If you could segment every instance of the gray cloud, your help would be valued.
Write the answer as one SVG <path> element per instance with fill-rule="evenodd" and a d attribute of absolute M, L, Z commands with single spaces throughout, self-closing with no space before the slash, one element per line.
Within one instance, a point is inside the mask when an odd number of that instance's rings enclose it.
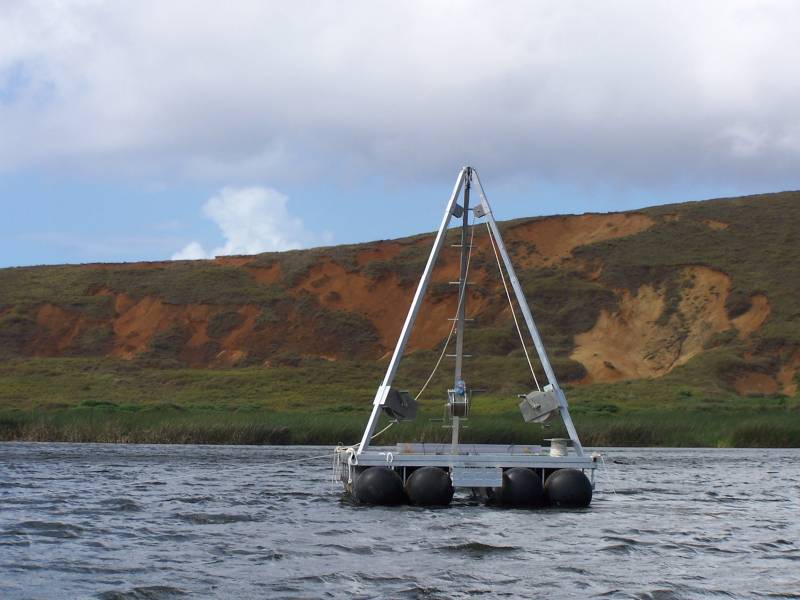
<path fill-rule="evenodd" d="M 272 3 L 253 1 L 83 2 L 11 2 L 0 7 L 0 169 L 13 170 L 25 167 L 76 168 L 175 179 L 200 179 L 228 183 L 258 178 L 277 184 L 333 176 L 435 176 L 468 162 L 497 177 L 531 177 L 556 182 L 656 185 L 677 180 L 764 182 L 796 178 L 800 161 L 800 79 L 795 75 L 800 46 L 796 33 L 800 4 L 792 1 L 620 2 L 400 2 L 370 1 Z"/>

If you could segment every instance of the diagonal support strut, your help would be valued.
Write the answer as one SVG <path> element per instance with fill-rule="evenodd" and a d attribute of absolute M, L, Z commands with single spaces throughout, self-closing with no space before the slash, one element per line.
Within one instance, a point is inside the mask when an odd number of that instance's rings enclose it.
<path fill-rule="evenodd" d="M 558 399 L 561 416 L 576 452 L 579 456 L 583 456 L 583 449 L 569 412 L 566 398 L 558 383 L 532 315 L 531 311 L 509 256 L 477 172 L 473 169 L 474 180 L 479 190 L 481 211 L 488 221 L 491 233 L 497 245 L 510 280 L 519 306 L 523 314 L 527 326 L 546 376 Z"/>
<path fill-rule="evenodd" d="M 435 265 L 445 240 L 448 227 L 454 214 L 458 198 L 467 177 L 468 168 L 464 166 L 459 173 L 451 195 L 445 208 L 445 212 L 424 271 L 420 281 L 398 341 L 381 386 L 377 390 L 373 403 L 373 408 L 358 449 L 357 454 L 364 452 L 369 446 L 370 441 L 379 420 L 381 407 L 385 402 L 394 379 L 401 359 L 415 322 Z"/>

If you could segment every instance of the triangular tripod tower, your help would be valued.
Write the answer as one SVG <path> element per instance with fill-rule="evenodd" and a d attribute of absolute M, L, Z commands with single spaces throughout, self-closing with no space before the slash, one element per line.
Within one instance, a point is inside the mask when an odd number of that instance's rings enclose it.
<path fill-rule="evenodd" d="M 578 462 L 566 465 L 593 469 L 593 461 L 584 458 L 584 452 L 569 412 L 565 396 L 557 381 L 529 307 L 477 172 L 471 167 L 464 167 L 460 171 L 447 205 L 430 254 L 384 378 L 375 395 L 371 414 L 360 443 L 352 449 L 350 462 L 362 460 L 369 449 L 381 412 L 397 395 L 392 386 L 405 349 L 416 320 L 434 268 L 444 243 L 448 229 L 453 219 L 461 219 L 461 263 L 459 284 L 459 304 L 455 321 L 456 341 L 454 387 L 449 392 L 453 434 L 451 448 L 451 455 L 459 455 L 459 428 L 460 410 L 457 405 L 461 398 L 468 404 L 468 391 L 464 390 L 462 377 L 467 274 L 471 241 L 467 236 L 470 212 L 476 219 L 485 219 L 502 274 L 504 268 L 547 380 L 543 389 L 531 393 L 521 405 L 526 420 L 539 420 L 557 413 L 562 419 L 569 437 L 569 444 L 574 450 Z M 499 467 L 506 466 L 501 459 L 486 462 Z M 477 202 L 471 205 L 473 191 L 477 192 Z M 458 461 L 449 460 L 449 467 L 458 466 Z M 436 461 L 422 460 L 421 464 L 437 464 Z M 487 455 L 494 455 L 487 446 Z M 558 456 L 551 451 L 551 457 Z"/>

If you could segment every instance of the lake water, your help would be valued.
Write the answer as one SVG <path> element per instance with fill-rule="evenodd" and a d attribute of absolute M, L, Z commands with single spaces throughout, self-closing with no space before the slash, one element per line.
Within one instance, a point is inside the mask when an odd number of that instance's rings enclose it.
<path fill-rule="evenodd" d="M 459 497 L 448 509 L 382 508 L 356 507 L 342 500 L 340 487 L 330 482 L 329 448 L 81 445 L 81 444 L 0 444 L 0 598 L 168 599 L 179 598 L 652 598 L 800 598 L 800 450 L 699 450 L 605 449 L 608 471 L 598 471 L 598 488 L 591 508 L 581 511 L 492 509 Z M 304 462 L 282 462 L 325 454 Z"/>

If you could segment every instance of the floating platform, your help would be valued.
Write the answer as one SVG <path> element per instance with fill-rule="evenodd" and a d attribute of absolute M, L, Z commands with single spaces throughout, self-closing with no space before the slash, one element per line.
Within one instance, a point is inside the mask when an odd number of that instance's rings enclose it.
<path fill-rule="evenodd" d="M 334 476 L 355 501 L 363 504 L 392 505 L 407 503 L 426 506 L 449 505 L 456 489 L 464 489 L 488 503 L 505 506 L 534 508 L 549 505 L 573 508 L 587 507 L 591 501 L 598 456 L 585 454 L 570 416 L 566 397 L 559 385 L 477 173 L 471 166 L 460 171 L 385 376 L 374 397 L 372 410 L 360 443 L 334 449 Z M 475 358 L 464 351 L 466 316 L 468 279 L 478 219 L 485 224 L 503 288 L 531 376 L 532 391 L 518 395 L 521 414 L 524 421 L 534 426 L 560 417 L 569 437 L 550 439 L 550 446 L 472 444 L 460 442 L 460 427 L 469 417 L 473 394 L 483 390 L 472 389 L 465 382 L 464 359 Z M 429 378 L 415 397 L 393 387 L 395 376 L 453 217 L 461 220 L 460 243 L 451 246 L 460 250 L 460 266 L 458 280 L 450 282 L 459 289 L 457 310 L 440 356 Z M 414 420 L 417 416 L 417 402 L 426 390 L 445 356 L 454 359 L 453 388 L 441 391 L 445 400 L 443 427 L 451 430 L 451 444 L 401 443 L 394 446 L 371 446 L 371 442 L 398 421 Z M 540 384 L 527 345 L 533 343 L 546 383 Z M 526 341 L 512 298 L 512 290 L 529 337 Z M 389 425 L 375 434 L 381 416 L 390 419 Z M 470 193 L 474 186 L 480 199 L 474 206 L 470 206 Z M 452 340 L 455 347 L 452 354 L 447 353 Z"/>
<path fill-rule="evenodd" d="M 450 444 L 401 443 L 394 446 L 371 447 L 368 451 L 358 454 L 351 448 L 337 448 L 335 456 L 335 476 L 344 486 L 346 492 L 357 502 L 374 504 L 359 493 L 358 479 L 367 469 L 376 468 L 389 469 L 395 473 L 406 497 L 392 496 L 386 504 L 418 503 L 408 489 L 409 480 L 416 471 L 425 468 L 440 469 L 449 479 L 452 490 L 447 498 L 437 497 L 433 505 L 448 504 L 455 490 L 466 490 L 474 497 L 486 502 L 499 505 L 536 507 L 556 504 L 565 507 L 577 507 L 588 506 L 595 483 L 595 472 L 598 467 L 599 455 L 581 456 L 573 455 L 551 456 L 549 447 L 537 445 L 460 444 L 458 454 L 453 454 Z M 565 502 L 555 498 L 550 498 L 544 493 L 548 479 L 559 471 L 569 471 L 581 474 L 588 484 L 582 484 L 576 474 L 571 476 L 577 481 L 581 498 Z M 538 480 L 540 487 L 533 484 L 527 498 L 525 489 L 515 503 L 502 502 L 504 487 L 509 488 L 508 472 L 528 469 Z"/>

